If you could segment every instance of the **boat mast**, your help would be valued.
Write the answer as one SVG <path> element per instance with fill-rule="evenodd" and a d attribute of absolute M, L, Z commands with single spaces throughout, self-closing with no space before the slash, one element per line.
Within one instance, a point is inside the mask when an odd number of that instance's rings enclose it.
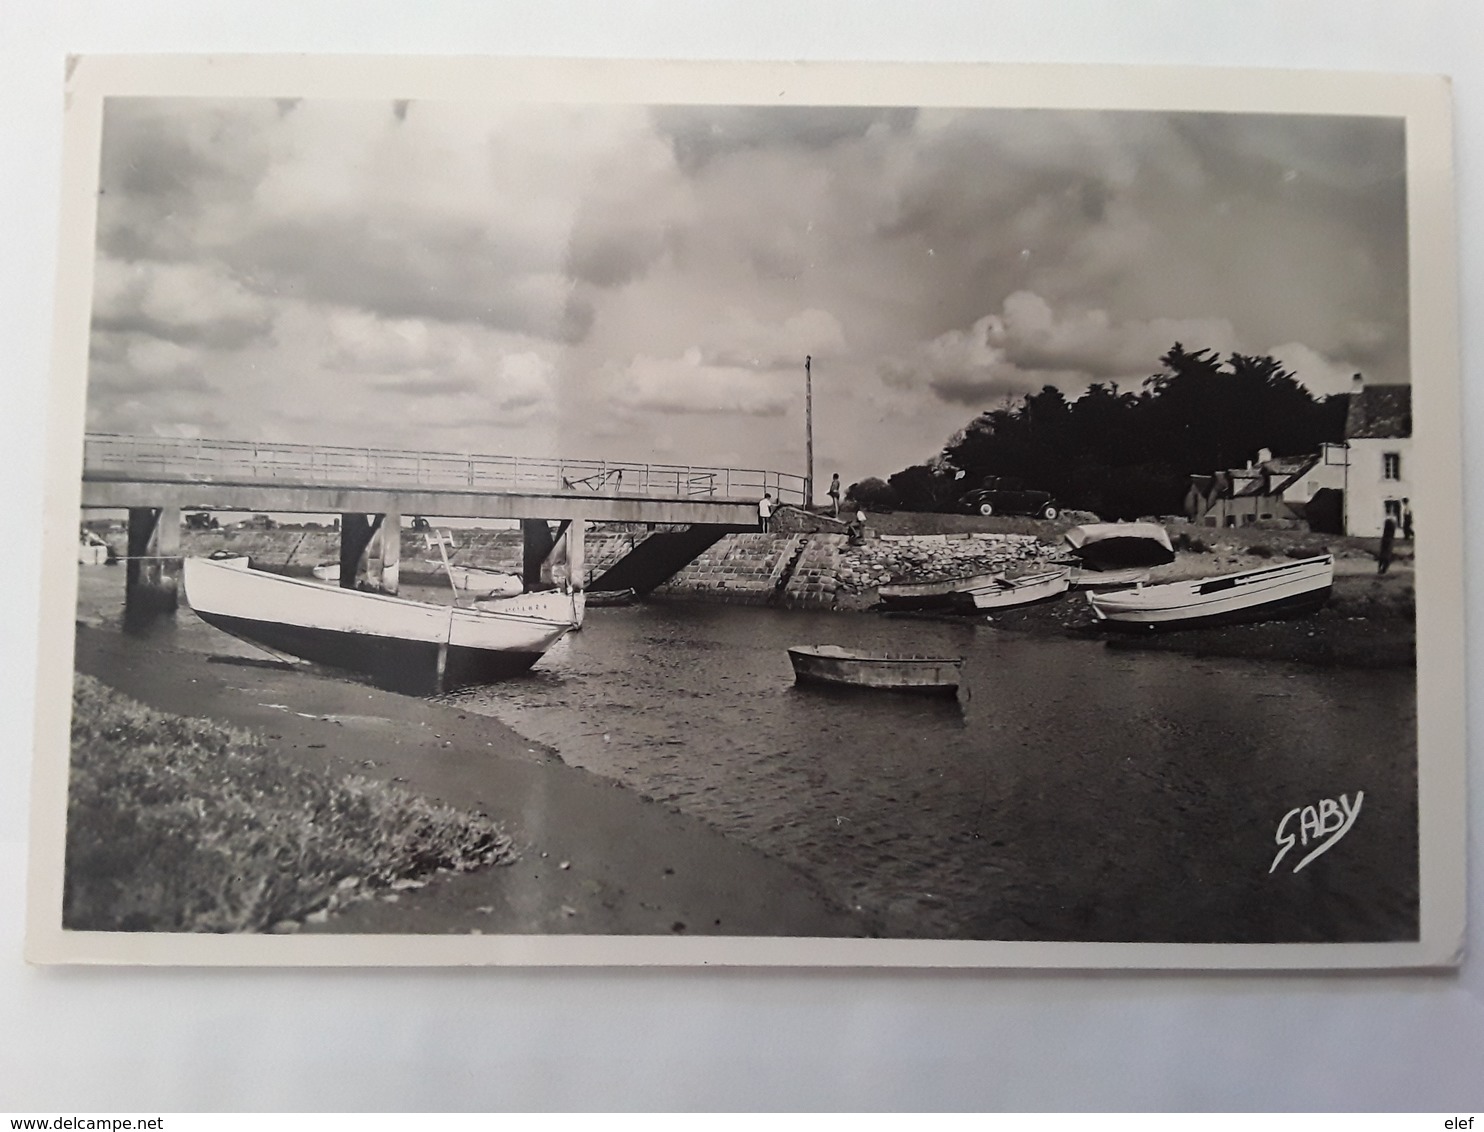
<path fill-rule="evenodd" d="M 813 491 L 814 471 L 812 425 L 812 389 L 811 356 L 806 355 L 805 367 L 806 375 L 806 469 L 804 506 L 806 510 L 812 506 L 814 495 Z"/>

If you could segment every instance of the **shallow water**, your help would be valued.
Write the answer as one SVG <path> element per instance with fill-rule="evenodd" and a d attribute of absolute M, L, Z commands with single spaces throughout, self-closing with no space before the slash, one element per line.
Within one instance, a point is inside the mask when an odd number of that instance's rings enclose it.
<path fill-rule="evenodd" d="M 529 676 L 446 698 L 557 749 L 563 759 L 703 820 L 806 873 L 883 935 L 970 938 L 1207 941 L 1368 940 L 1416 937 L 1415 682 L 1410 671 L 1356 671 L 1107 651 L 1098 642 L 1011 635 L 986 626 L 657 602 L 589 612 L 587 626 L 555 647 Z M 817 642 L 884 651 L 965 655 L 965 684 L 956 703 L 883 693 L 838 693 L 794 687 L 786 647 Z M 1297 851 L 1270 874 L 1279 822 L 1290 809 L 1365 791 L 1356 824 L 1334 848 L 1294 874 Z M 207 627 L 185 610 L 140 645 L 250 655 L 253 650 Z M 79 615 L 111 624 L 121 593 L 97 581 L 84 587 Z"/>

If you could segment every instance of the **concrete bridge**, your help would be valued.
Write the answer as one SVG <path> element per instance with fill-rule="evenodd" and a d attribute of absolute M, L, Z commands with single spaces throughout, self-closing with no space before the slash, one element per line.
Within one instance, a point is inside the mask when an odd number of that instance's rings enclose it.
<path fill-rule="evenodd" d="M 583 578 L 583 531 L 590 520 L 687 527 L 688 531 L 649 536 L 643 557 L 615 564 L 593 587 L 652 589 L 728 531 L 756 529 L 758 501 L 766 491 L 777 501 L 802 504 L 808 495 L 805 477 L 772 471 L 728 467 L 459 454 L 332 446 L 87 434 L 84 449 L 81 505 L 86 509 L 126 509 L 129 514 L 127 607 L 137 613 L 176 606 L 175 567 L 180 551 L 181 514 L 188 510 L 340 515 L 342 586 L 364 580 L 395 593 L 401 555 L 402 517 L 520 520 L 524 534 L 526 583 L 536 584 L 559 539 L 564 544 L 573 578 Z"/>

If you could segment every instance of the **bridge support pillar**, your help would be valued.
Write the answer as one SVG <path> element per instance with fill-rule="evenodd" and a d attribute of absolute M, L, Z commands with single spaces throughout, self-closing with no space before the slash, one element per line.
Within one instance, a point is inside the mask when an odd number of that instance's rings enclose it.
<path fill-rule="evenodd" d="M 576 591 L 586 590 L 585 548 L 586 519 L 573 519 L 566 531 L 568 575 L 570 589 Z"/>
<path fill-rule="evenodd" d="M 389 594 L 397 594 L 399 586 L 401 538 L 400 509 L 393 500 L 385 512 L 377 516 L 373 523 L 375 531 L 368 547 L 368 577 L 372 585 Z"/>
<path fill-rule="evenodd" d="M 179 607 L 178 582 L 181 547 L 180 511 L 178 506 L 129 508 L 124 619 L 126 627 L 135 628 L 143 626 L 160 614 L 172 612 Z"/>
<path fill-rule="evenodd" d="M 554 546 L 554 541 L 548 522 L 543 519 L 522 519 L 523 553 L 522 578 L 525 588 L 529 590 L 540 588 L 543 581 L 543 568 L 548 561 Z"/>
<path fill-rule="evenodd" d="M 376 525 L 373 519 L 362 513 L 345 513 L 340 516 L 340 553 L 339 557 L 340 571 L 339 584 L 341 588 L 356 588 L 361 571 L 361 566 L 372 538 Z"/>

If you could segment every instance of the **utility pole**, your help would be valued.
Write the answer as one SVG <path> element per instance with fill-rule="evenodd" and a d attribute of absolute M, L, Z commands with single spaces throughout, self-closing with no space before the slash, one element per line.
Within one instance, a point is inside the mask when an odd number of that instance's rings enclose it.
<path fill-rule="evenodd" d="M 812 423 L 812 389 L 811 356 L 806 355 L 805 369 L 806 373 L 806 468 L 804 505 L 806 509 L 812 506 L 814 495 L 813 491 L 814 473 Z"/>

